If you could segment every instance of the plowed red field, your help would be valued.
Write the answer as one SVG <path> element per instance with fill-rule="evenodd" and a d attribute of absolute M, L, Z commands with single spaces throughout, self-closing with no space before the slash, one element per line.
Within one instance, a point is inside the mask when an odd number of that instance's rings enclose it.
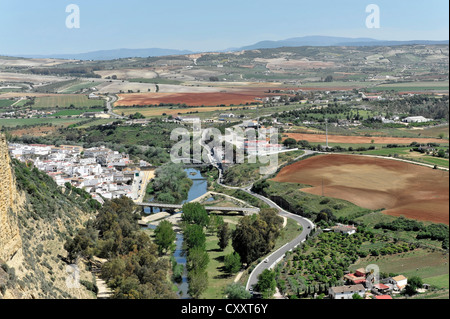
<path fill-rule="evenodd" d="M 384 208 L 383 213 L 394 216 L 404 216 L 408 218 L 439 223 L 449 224 L 449 173 L 436 170 L 412 164 L 391 160 L 349 155 L 320 155 L 293 164 L 284 168 L 273 181 L 299 183 L 314 186 L 301 191 L 322 196 L 322 181 L 325 196 L 347 200 L 361 207 L 375 210 Z"/>

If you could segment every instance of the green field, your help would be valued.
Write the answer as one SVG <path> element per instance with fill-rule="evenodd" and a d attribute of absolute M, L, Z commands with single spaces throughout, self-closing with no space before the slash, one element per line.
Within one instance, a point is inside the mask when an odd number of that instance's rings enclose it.
<path fill-rule="evenodd" d="M 0 119 L 0 127 L 6 127 L 27 126 L 45 124 L 49 124 L 61 126 L 67 126 L 81 122 L 87 119 L 73 118 L 74 119 L 68 118 L 57 119 L 55 118 L 28 118 L 26 119 Z"/>
<path fill-rule="evenodd" d="M 430 90 L 449 91 L 449 81 L 435 82 L 427 82 L 424 81 L 420 82 L 408 82 L 404 83 L 384 84 L 368 90 L 373 91 L 388 91 L 392 90 L 397 92 L 406 91 L 426 91 Z"/>
<path fill-rule="evenodd" d="M 301 189 L 311 187 L 308 185 L 293 183 L 283 183 L 267 180 L 264 189 L 264 193 L 281 206 L 291 212 L 302 212 L 302 216 L 315 219 L 319 213 L 325 209 L 329 209 L 336 218 L 344 217 L 343 218 L 353 219 L 371 213 L 370 210 L 362 208 L 344 200 L 333 198 L 329 198 L 322 196 L 302 192 Z M 258 188 L 258 183 L 254 185 Z"/>
<path fill-rule="evenodd" d="M 98 85 L 101 82 L 81 82 L 83 83 L 78 83 L 70 86 L 60 91 L 60 93 L 66 94 L 70 94 L 75 93 L 83 89 L 89 89 Z"/>
<path fill-rule="evenodd" d="M 0 108 L 8 107 L 12 105 L 15 101 L 13 100 L 3 99 L 1 100 L 0 101 Z"/>
<path fill-rule="evenodd" d="M 52 115 L 55 116 L 77 116 L 87 112 L 103 112 L 103 109 L 65 109 L 67 110 L 62 110 Z"/>
<path fill-rule="evenodd" d="M 37 97 L 35 100 L 34 108 L 50 109 L 59 108 L 69 108 L 72 104 L 76 108 L 80 108 L 103 107 L 106 101 L 102 100 L 94 100 L 88 99 L 88 97 L 84 95 L 58 95 L 60 96 Z"/>
<path fill-rule="evenodd" d="M 449 160 L 444 158 L 435 157 L 417 152 L 411 152 L 411 147 L 401 147 L 399 148 L 378 148 L 374 150 L 359 152 L 358 153 L 369 155 L 385 156 L 394 157 L 400 157 L 404 159 L 410 160 L 432 165 L 436 165 L 448 168 L 449 166 Z M 443 145 L 448 145 L 448 141 L 443 139 Z M 437 149 L 446 149 L 446 147 L 440 147 Z"/>
<path fill-rule="evenodd" d="M 418 276 L 422 278 L 424 282 L 438 286 L 440 288 L 448 288 L 449 284 L 448 254 L 441 252 L 423 249 L 419 249 L 410 252 L 392 255 L 381 256 L 377 257 L 372 256 L 360 259 L 357 263 L 351 266 L 349 270 L 353 271 L 362 267 L 366 267 L 371 264 L 377 264 L 381 272 L 388 273 L 401 274 L 407 277 Z"/>

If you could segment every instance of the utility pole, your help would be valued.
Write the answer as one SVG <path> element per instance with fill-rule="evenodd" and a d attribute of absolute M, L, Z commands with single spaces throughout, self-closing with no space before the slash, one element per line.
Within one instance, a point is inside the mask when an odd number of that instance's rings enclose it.
<path fill-rule="evenodd" d="M 328 120 L 326 117 L 326 145 L 327 151 L 329 147 L 328 136 Z"/>

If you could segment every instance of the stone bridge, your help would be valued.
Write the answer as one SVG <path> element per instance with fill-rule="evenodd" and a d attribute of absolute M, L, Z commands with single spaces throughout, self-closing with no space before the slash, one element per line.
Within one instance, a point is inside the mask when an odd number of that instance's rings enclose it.
<path fill-rule="evenodd" d="M 204 206 L 207 212 L 217 211 L 224 212 L 236 212 L 241 213 L 244 215 L 251 215 L 256 214 L 260 212 L 260 208 L 255 208 L 233 207 L 229 207 L 209 206 Z M 168 204 L 156 203 L 137 203 L 136 205 L 143 207 L 149 207 L 153 213 L 153 208 L 158 208 L 161 210 L 165 210 L 172 213 L 177 211 L 182 210 L 183 205 Z"/>

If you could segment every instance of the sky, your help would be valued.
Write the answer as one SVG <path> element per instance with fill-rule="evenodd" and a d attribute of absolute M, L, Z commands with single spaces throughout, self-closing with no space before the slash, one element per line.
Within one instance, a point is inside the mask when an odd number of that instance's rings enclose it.
<path fill-rule="evenodd" d="M 157 48 L 199 51 L 211 51 L 250 45 L 265 40 L 283 40 L 288 38 L 315 35 L 354 37 L 367 37 L 382 40 L 449 40 L 449 0 L 275 0 L 125 0 L 0 0 L 0 55 L 81 53 L 93 51 L 126 48 L 132 49 L 145 48 Z M 366 12 L 366 7 L 371 4 L 376 4 L 380 10 L 380 28 L 367 28 L 366 19 L 371 14 Z M 66 13 L 66 7 L 73 3 L 79 7 L 79 28 L 67 28 L 66 20 L 72 12 Z"/>

